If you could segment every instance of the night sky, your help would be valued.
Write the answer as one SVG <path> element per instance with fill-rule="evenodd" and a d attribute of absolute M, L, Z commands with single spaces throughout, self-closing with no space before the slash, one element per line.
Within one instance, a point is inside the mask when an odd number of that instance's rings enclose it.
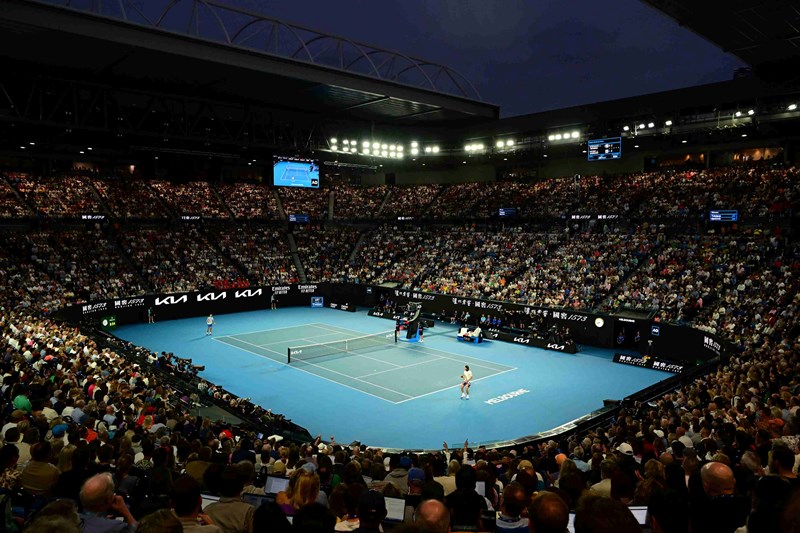
<path fill-rule="evenodd" d="M 612 2 L 581 0 L 338 0 L 229 0 L 231 4 L 305 26 L 445 64 L 461 73 L 474 84 L 484 101 L 500 105 L 502 116 L 511 116 L 731 79 L 734 68 L 742 65 L 740 61 L 638 0 L 616 0 Z"/>

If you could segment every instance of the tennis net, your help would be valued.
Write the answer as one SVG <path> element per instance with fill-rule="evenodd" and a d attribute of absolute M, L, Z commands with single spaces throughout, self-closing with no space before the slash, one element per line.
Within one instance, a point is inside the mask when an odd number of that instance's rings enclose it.
<path fill-rule="evenodd" d="M 287 358 L 288 362 L 307 360 L 327 356 L 341 354 L 345 354 L 356 351 L 370 351 L 374 349 L 380 349 L 388 345 L 396 344 L 397 340 L 395 330 L 347 339 L 322 343 L 291 347 L 287 348 Z"/>

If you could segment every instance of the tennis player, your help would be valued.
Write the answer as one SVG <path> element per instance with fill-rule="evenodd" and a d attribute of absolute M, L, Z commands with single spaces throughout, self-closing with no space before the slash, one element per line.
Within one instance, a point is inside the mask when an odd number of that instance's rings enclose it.
<path fill-rule="evenodd" d="M 207 326 L 206 335 L 212 335 L 212 330 L 213 326 L 215 323 L 215 319 L 214 319 L 212 314 L 211 314 L 207 317 L 206 322 Z"/>
<path fill-rule="evenodd" d="M 465 399 L 469 400 L 469 391 L 473 377 L 473 374 L 470 370 L 468 365 L 465 365 L 464 372 L 461 376 L 462 381 L 461 388 L 461 399 Z"/>

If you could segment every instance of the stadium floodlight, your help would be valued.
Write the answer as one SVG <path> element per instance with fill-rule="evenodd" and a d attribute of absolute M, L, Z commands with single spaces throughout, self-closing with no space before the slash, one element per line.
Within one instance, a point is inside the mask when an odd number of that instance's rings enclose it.
<path fill-rule="evenodd" d="M 581 134 L 577 131 L 572 131 L 571 133 L 571 137 L 574 138 L 578 138 L 580 135 Z"/>
<path fill-rule="evenodd" d="M 388 148 L 392 151 L 395 151 L 396 150 L 396 146 L 397 145 L 393 144 Z"/>
<path fill-rule="evenodd" d="M 400 153 L 397 153 L 397 158 L 399 159 L 403 159 L 404 155 L 401 151 Z"/>
<path fill-rule="evenodd" d="M 381 144 L 381 148 L 382 150 L 386 150 L 388 149 L 388 145 L 386 144 Z"/>
<path fill-rule="evenodd" d="M 355 145 L 351 145 L 350 151 L 353 153 L 356 153 L 357 151 L 357 147 Z"/>
<path fill-rule="evenodd" d="M 370 154 L 370 150 L 368 148 L 364 148 L 362 151 L 362 152 L 364 155 L 368 155 Z"/>
<path fill-rule="evenodd" d="M 496 143 L 496 147 L 501 149 L 505 146 L 505 142 L 501 140 L 498 140 Z"/>
<path fill-rule="evenodd" d="M 411 155 L 413 155 L 415 156 L 419 154 L 419 152 L 418 148 L 415 147 L 411 149 Z"/>
<path fill-rule="evenodd" d="M 389 153 L 389 157 L 394 158 L 395 158 L 396 154 L 396 152 L 394 151 L 390 151 Z"/>
<path fill-rule="evenodd" d="M 388 154 L 387 150 L 382 150 L 381 152 L 381 156 L 386 157 L 387 157 Z"/>
<path fill-rule="evenodd" d="M 683 143 L 681 144 L 685 144 L 689 141 L 685 140 L 680 141 Z"/>
<path fill-rule="evenodd" d="M 648 128 L 653 128 L 655 127 L 655 123 L 651 122 L 647 124 Z"/>
<path fill-rule="evenodd" d="M 362 147 L 365 149 L 369 148 L 370 146 L 370 142 L 368 141 L 363 141 L 362 143 Z"/>
<path fill-rule="evenodd" d="M 426 154 L 427 153 L 431 153 L 432 151 L 432 147 L 428 146 L 426 146 L 424 150 Z"/>
<path fill-rule="evenodd" d="M 86 153 L 82 150 L 78 152 L 80 153 L 78 154 L 82 154 Z"/>
<path fill-rule="evenodd" d="M 22 145 L 21 144 L 20 149 L 24 150 L 25 148 L 26 150 L 26 146 Z"/>
<path fill-rule="evenodd" d="M 791 104 L 786 108 L 790 111 L 793 111 L 797 109 L 797 104 Z"/>
<path fill-rule="evenodd" d="M 351 139 L 350 144 L 354 146 L 357 145 L 357 141 L 353 140 L 352 141 Z"/>
<path fill-rule="evenodd" d="M 441 151 L 440 150 L 439 146 L 433 146 L 432 148 L 432 152 L 435 154 L 437 154 Z"/>
<path fill-rule="evenodd" d="M 750 116 L 754 115 L 755 113 L 754 109 L 749 109 L 747 113 Z"/>
<path fill-rule="evenodd" d="M 672 120 L 668 120 L 665 122 L 665 126 L 670 127 L 668 126 L 672 126 L 673 122 Z"/>
<path fill-rule="evenodd" d="M 638 129 L 646 129 L 646 125 L 644 123 L 640 123 L 638 127 Z"/>
<path fill-rule="evenodd" d="M 330 139 L 330 143 L 336 145 L 338 141 L 337 142 L 337 138 L 333 137 Z"/>
<path fill-rule="evenodd" d="M 399 152 L 403 152 L 404 151 L 404 147 L 402 145 L 398 145 L 397 147 L 397 151 Z"/>
<path fill-rule="evenodd" d="M 554 136 L 555 140 L 560 140 L 562 139 L 562 135 L 561 134 L 557 134 Z"/>
<path fill-rule="evenodd" d="M 742 116 L 742 115 L 741 111 L 736 111 L 734 115 L 736 118 L 737 116 L 737 118 Z"/>
<path fill-rule="evenodd" d="M 552 135 L 548 135 L 548 140 L 551 141 L 555 140 L 555 135 L 551 134 Z"/>
<path fill-rule="evenodd" d="M 376 142 L 373 142 L 372 147 L 374 149 L 379 149 L 380 147 L 380 143 Z"/>
<path fill-rule="evenodd" d="M 626 125 L 623 127 L 623 131 L 627 131 L 626 132 L 630 130 L 630 127 Z"/>
<path fill-rule="evenodd" d="M 639 147 L 638 143 L 637 145 L 634 145 L 634 148 L 639 148 Z"/>
<path fill-rule="evenodd" d="M 414 148 L 418 148 L 418 142 L 416 141 L 412 141 L 411 143 L 411 147 Z"/>
<path fill-rule="evenodd" d="M 482 143 L 478 143 L 476 146 L 476 150 L 480 151 L 484 150 L 484 145 Z"/>
<path fill-rule="evenodd" d="M 747 134 L 745 133 L 740 136 L 743 138 L 747 137 Z"/>
<path fill-rule="evenodd" d="M 349 143 L 350 145 L 349 140 L 345 139 L 344 141 L 343 139 L 343 144 L 345 145 L 349 145 Z"/>
<path fill-rule="evenodd" d="M 506 141 L 506 147 L 511 147 L 514 145 L 515 141 L 513 139 L 509 139 L 507 140 Z"/>

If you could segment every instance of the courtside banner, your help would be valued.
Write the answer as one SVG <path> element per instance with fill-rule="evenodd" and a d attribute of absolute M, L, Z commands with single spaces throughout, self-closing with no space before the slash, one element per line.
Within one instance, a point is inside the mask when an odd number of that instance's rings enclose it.
<path fill-rule="evenodd" d="M 98 324 L 102 316 L 116 315 L 118 325 L 147 321 L 148 310 L 152 311 L 156 321 L 190 317 L 222 314 L 271 308 L 273 300 L 277 308 L 290 307 L 308 307 L 312 296 L 323 298 L 323 305 L 337 304 L 335 308 L 354 312 L 357 306 L 374 307 L 381 297 L 404 307 L 409 301 L 422 302 L 423 314 L 447 317 L 468 312 L 472 320 L 479 320 L 481 316 L 506 318 L 516 313 L 540 316 L 547 330 L 554 326 L 568 329 L 575 343 L 601 347 L 615 347 L 614 318 L 608 315 L 560 309 L 553 309 L 506 302 L 473 299 L 441 294 L 356 284 L 308 283 L 279 285 L 220 290 L 211 288 L 206 290 L 185 293 L 138 295 L 122 298 L 89 302 L 67 306 L 56 313 L 55 317 L 75 323 L 84 322 Z M 721 337 L 685 326 L 636 320 L 636 329 L 645 332 L 642 343 L 653 340 L 651 350 L 655 357 L 676 362 L 709 360 L 726 354 L 730 349 L 730 344 Z M 568 352 L 569 348 L 558 343 L 549 348 L 545 340 L 543 348 Z M 371 311 L 370 316 L 381 316 L 381 311 Z M 657 326 L 657 336 L 651 332 Z M 510 342 L 525 343 L 514 340 L 513 334 Z M 397 319 L 390 315 L 384 317 Z"/>

